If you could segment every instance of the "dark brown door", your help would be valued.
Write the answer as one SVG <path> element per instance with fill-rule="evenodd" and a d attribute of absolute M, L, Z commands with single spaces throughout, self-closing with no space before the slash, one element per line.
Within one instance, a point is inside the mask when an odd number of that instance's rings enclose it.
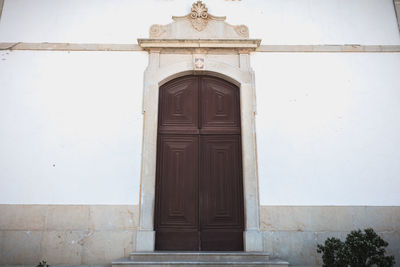
<path fill-rule="evenodd" d="M 169 82 L 162 86 L 159 93 L 159 113 L 157 157 L 155 216 L 156 250 L 181 250 L 194 251 L 198 250 L 213 251 L 238 251 L 243 250 L 243 196 L 241 154 L 239 89 L 235 86 L 221 79 L 208 76 L 186 76 Z"/>

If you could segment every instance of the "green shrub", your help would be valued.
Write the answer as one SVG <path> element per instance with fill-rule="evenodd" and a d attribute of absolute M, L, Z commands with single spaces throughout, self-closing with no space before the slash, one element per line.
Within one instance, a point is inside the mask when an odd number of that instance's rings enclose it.
<path fill-rule="evenodd" d="M 388 245 L 388 243 L 382 239 L 379 235 L 377 235 L 373 229 L 369 228 L 364 230 L 364 234 L 361 230 L 352 231 L 346 238 L 345 242 L 343 242 L 337 238 L 329 238 L 326 240 L 324 245 L 318 244 L 317 252 L 322 253 L 323 265 L 325 267 L 344 267 L 348 266 L 353 267 L 366 267 L 370 266 L 387 267 L 394 267 L 395 261 L 393 256 L 385 256 L 385 249 Z"/>
<path fill-rule="evenodd" d="M 44 261 L 39 262 L 39 264 L 35 267 L 49 267 L 49 266 L 46 261 L 42 260 Z"/>

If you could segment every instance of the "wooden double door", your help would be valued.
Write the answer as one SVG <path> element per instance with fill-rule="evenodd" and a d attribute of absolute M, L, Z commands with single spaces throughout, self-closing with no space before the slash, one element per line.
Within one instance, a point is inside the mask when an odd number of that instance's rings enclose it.
<path fill-rule="evenodd" d="M 243 233 L 244 227 L 240 119 L 240 100 L 238 87 L 224 80 L 209 76 L 186 76 L 171 81 L 160 87 L 159 96 L 159 110 L 157 156 L 155 216 L 156 250 L 219 251 L 243 251 Z"/>

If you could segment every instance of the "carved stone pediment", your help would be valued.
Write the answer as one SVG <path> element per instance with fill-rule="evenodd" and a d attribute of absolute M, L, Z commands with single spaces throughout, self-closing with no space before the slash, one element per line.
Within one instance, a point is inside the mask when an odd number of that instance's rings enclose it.
<path fill-rule="evenodd" d="M 244 39 L 249 38 L 249 31 L 247 26 L 243 25 L 231 25 L 225 22 L 226 17 L 222 17 L 214 16 L 208 13 L 208 9 L 202 1 L 198 1 L 192 4 L 191 13 L 184 16 L 172 16 L 173 22 L 166 25 L 162 25 L 156 24 L 151 26 L 150 31 L 150 38 L 169 39 L 169 38 L 178 39 L 198 39 L 202 38 L 213 39 Z"/>

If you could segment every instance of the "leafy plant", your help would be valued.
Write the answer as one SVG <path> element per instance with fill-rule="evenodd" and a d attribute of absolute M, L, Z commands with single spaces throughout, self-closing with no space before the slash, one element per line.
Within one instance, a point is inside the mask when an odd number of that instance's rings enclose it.
<path fill-rule="evenodd" d="M 44 261 L 39 262 L 39 264 L 35 267 L 49 267 L 49 263 L 48 265 L 47 262 L 43 260 Z"/>
<path fill-rule="evenodd" d="M 359 230 L 352 231 L 346 238 L 344 243 L 340 239 L 332 237 L 327 239 L 323 245 L 319 244 L 316 246 L 318 247 L 317 252 L 322 253 L 323 265 L 325 267 L 344 267 L 348 266 L 353 267 L 367 267 L 371 266 L 386 267 L 394 267 L 395 261 L 393 256 L 385 256 L 386 251 L 385 249 L 388 245 L 388 243 L 382 239 L 379 235 L 377 235 L 373 229 L 369 228 L 363 231 Z"/>

